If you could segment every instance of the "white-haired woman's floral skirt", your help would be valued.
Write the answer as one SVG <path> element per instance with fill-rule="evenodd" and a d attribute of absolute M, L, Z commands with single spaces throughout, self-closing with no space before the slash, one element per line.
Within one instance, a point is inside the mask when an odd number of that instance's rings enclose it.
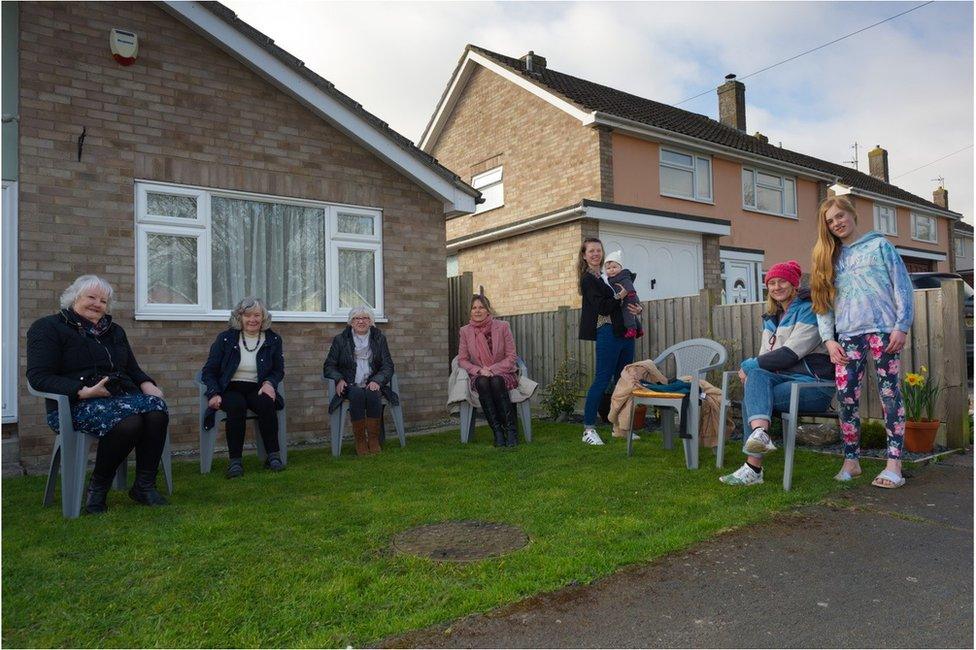
<path fill-rule="evenodd" d="M 140 393 L 136 394 L 79 400 L 71 408 L 72 421 L 75 430 L 93 436 L 102 437 L 123 420 L 133 415 L 157 411 L 168 412 L 166 402 L 158 397 Z M 59 432 L 59 414 L 57 409 L 47 414 L 47 423 L 55 432 Z"/>

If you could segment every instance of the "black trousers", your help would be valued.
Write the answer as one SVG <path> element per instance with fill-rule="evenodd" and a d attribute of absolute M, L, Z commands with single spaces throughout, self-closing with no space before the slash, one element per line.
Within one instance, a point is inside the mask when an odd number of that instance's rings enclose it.
<path fill-rule="evenodd" d="M 221 395 L 222 402 L 221 408 L 226 414 L 226 432 L 230 459 L 242 458 L 244 442 L 247 410 L 249 409 L 257 415 L 258 427 L 265 449 L 269 453 L 279 452 L 277 411 L 275 400 L 263 394 L 258 393 L 260 386 L 255 382 L 245 382 L 233 381 Z"/>
<path fill-rule="evenodd" d="M 474 385 L 479 396 L 479 400 L 484 404 L 488 399 L 495 407 L 496 411 L 500 416 L 504 416 L 512 406 L 508 390 L 505 386 L 503 377 L 497 376 L 490 377 L 480 376 L 475 379 Z"/>
<path fill-rule="evenodd" d="M 367 417 L 372 418 L 380 418 L 382 415 L 382 396 L 380 391 L 373 391 L 366 388 L 350 384 L 348 385 L 344 396 L 349 402 L 350 417 L 353 421 L 360 420 Z"/>
<path fill-rule="evenodd" d="M 120 422 L 104 436 L 99 438 L 93 476 L 104 482 L 111 482 L 116 470 L 121 463 L 125 461 L 134 448 L 136 452 L 136 472 L 151 472 L 155 476 L 161 459 L 168 423 L 168 414 L 162 411 L 153 411 L 146 413 L 129 416 Z"/>

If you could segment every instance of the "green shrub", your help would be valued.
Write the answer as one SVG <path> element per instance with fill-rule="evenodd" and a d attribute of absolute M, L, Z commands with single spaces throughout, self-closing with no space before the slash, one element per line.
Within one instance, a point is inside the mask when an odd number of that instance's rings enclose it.
<path fill-rule="evenodd" d="M 887 443 L 887 434 L 883 422 L 876 420 L 863 420 L 861 426 L 860 446 L 865 449 L 881 449 L 886 447 Z"/>
<path fill-rule="evenodd" d="M 568 357 L 560 365 L 556 372 L 552 382 L 542 391 L 542 404 L 549 416 L 553 419 L 557 420 L 573 413 L 576 407 L 580 386 L 581 372 L 578 362 L 572 357 Z"/>

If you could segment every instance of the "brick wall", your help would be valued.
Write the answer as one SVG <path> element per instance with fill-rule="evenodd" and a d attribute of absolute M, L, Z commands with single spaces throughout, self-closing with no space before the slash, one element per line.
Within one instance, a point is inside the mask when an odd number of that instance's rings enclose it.
<path fill-rule="evenodd" d="M 712 291 L 714 295 L 719 296 L 724 288 L 724 284 L 721 278 L 720 257 L 720 237 L 716 235 L 702 234 L 703 256 L 703 278 L 704 288 Z"/>
<path fill-rule="evenodd" d="M 475 290 L 481 284 L 498 314 L 507 315 L 555 310 L 560 306 L 580 307 L 581 302 L 577 287 L 576 262 L 583 235 L 583 222 L 577 221 L 463 250 L 458 255 L 459 271 L 472 271 Z"/>
<path fill-rule="evenodd" d="M 597 199 L 601 198 L 600 131 L 580 126 L 579 121 L 496 74 L 479 66 L 471 76 L 431 153 L 443 164 L 469 182 L 474 174 L 503 165 L 504 206 L 484 213 L 455 218 L 448 221 L 447 240 L 578 203 L 583 198 Z"/>
<path fill-rule="evenodd" d="M 371 206 L 383 209 L 385 292 L 389 323 L 384 325 L 398 370 L 408 427 L 444 416 L 446 333 L 444 266 L 444 222 L 441 204 L 410 181 L 152 3 L 20 3 L 21 33 L 20 333 L 37 318 L 56 311 L 59 293 L 80 273 L 98 273 L 116 286 L 115 319 L 126 329 L 141 364 L 164 388 L 171 411 L 171 434 L 177 449 L 198 446 L 196 390 L 192 380 L 222 322 L 134 321 L 134 251 L 133 182 L 136 178 Z M 326 404 L 320 374 L 325 352 L 341 323 L 282 323 L 275 326 L 285 343 L 289 438 L 326 436 Z M 28 395 L 21 378 L 19 435 L 25 464 L 43 464 L 53 438 L 42 419 L 43 404 Z M 116 65 L 109 52 L 107 36 L 111 27 L 129 28 L 140 35 L 139 60 L 129 68 Z M 77 162 L 77 136 L 87 128 L 82 161 Z M 23 378 L 24 350 L 21 346 L 20 374 Z"/>

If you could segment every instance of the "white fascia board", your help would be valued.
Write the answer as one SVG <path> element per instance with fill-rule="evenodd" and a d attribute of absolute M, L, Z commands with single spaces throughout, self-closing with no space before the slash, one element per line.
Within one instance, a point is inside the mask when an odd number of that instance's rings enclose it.
<path fill-rule="evenodd" d="M 720 155 L 725 158 L 746 162 L 757 167 L 783 171 L 793 174 L 826 181 L 835 181 L 836 177 L 817 170 L 759 156 L 697 138 L 680 134 L 627 119 L 598 112 L 593 112 L 591 124 L 610 127 L 630 135 L 641 136 L 660 141 L 669 142 Z"/>
<path fill-rule="evenodd" d="M 472 74 L 475 65 L 480 65 L 575 118 L 585 125 L 591 120 L 591 112 L 580 109 L 576 104 L 571 103 L 487 57 L 470 49 L 451 83 L 448 91 L 436 110 L 434 117 L 419 142 L 419 147 L 426 152 L 430 153 L 460 96 L 467 80 Z"/>
<path fill-rule="evenodd" d="M 627 211 L 595 206 L 585 206 L 585 216 L 601 221 L 651 227 L 669 230 L 726 236 L 731 234 L 731 227 L 728 225 L 677 218 L 669 216 Z"/>
<path fill-rule="evenodd" d="M 764 255 L 759 253 L 751 253 L 739 251 L 733 251 L 724 249 L 720 249 L 720 260 L 731 260 L 764 263 Z"/>
<path fill-rule="evenodd" d="M 319 88 L 198 3 L 168 0 L 162 3 L 168 12 L 191 25 L 269 82 L 296 98 L 316 114 L 380 157 L 458 212 L 474 212 L 474 198 L 458 191 L 456 185 L 436 173 L 343 104 Z M 469 199 L 458 202 L 459 193 Z"/>
<path fill-rule="evenodd" d="M 938 210 L 930 208 L 906 201 L 874 193 L 869 191 L 854 187 L 850 192 L 856 196 L 870 199 L 876 203 L 902 207 L 909 209 L 914 212 L 926 215 L 949 219 L 954 221 L 959 220 L 961 216 L 951 212 Z"/>
<path fill-rule="evenodd" d="M 506 227 L 499 228 L 490 232 L 476 233 L 467 237 L 460 238 L 447 244 L 446 249 L 449 255 L 464 249 L 510 237 L 570 221 L 585 213 L 581 206 L 575 206 L 565 210 L 533 219 Z"/>
<path fill-rule="evenodd" d="M 929 252 L 924 252 L 916 250 L 899 247 L 896 246 L 896 250 L 900 255 L 910 257 L 939 261 L 947 261 L 947 256 L 945 253 Z"/>

